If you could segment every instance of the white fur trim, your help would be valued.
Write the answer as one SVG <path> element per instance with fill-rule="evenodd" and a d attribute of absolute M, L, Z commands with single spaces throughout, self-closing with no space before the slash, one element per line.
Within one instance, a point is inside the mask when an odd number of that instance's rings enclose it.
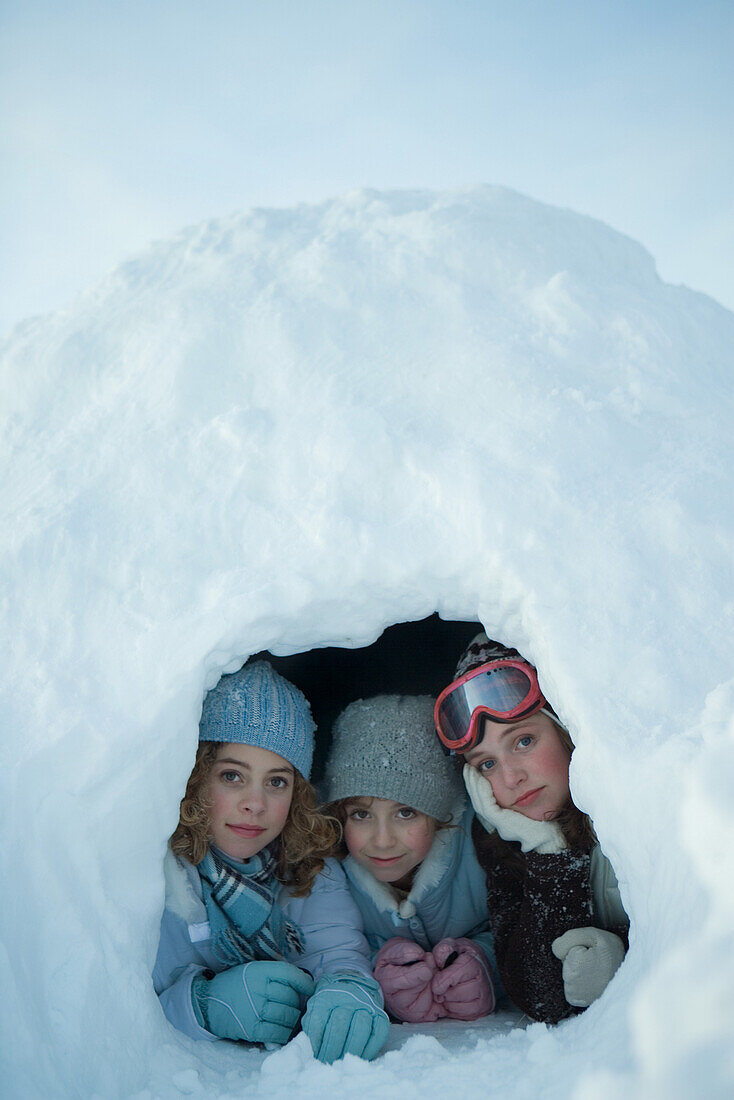
<path fill-rule="evenodd" d="M 380 882 L 367 870 L 360 865 L 352 856 L 348 856 L 345 861 L 345 868 L 348 873 L 348 879 L 353 880 L 358 887 L 366 894 L 380 912 L 398 912 L 398 901 L 387 885 Z"/>
<path fill-rule="evenodd" d="M 177 858 L 169 848 L 164 858 L 165 902 L 166 908 L 189 924 L 197 924 L 206 920 L 206 910 L 201 896 L 196 889 L 199 884 L 198 873 L 194 867 Z"/>

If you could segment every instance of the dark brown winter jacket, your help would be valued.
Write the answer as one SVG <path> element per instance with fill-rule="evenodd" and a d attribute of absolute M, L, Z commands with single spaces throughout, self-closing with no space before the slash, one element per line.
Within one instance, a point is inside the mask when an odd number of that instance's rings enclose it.
<path fill-rule="evenodd" d="M 471 833 L 479 862 L 487 875 L 488 907 L 499 974 L 506 992 L 514 1004 L 534 1020 L 553 1024 L 579 1012 L 565 1000 L 561 962 L 552 954 L 551 945 L 556 938 L 571 929 L 595 925 L 594 908 L 590 882 L 591 852 L 578 849 L 569 849 L 553 854 L 522 853 L 518 843 L 503 840 L 495 833 L 489 835 L 476 819 Z M 620 926 L 610 928 L 626 942 L 627 929 Z"/>

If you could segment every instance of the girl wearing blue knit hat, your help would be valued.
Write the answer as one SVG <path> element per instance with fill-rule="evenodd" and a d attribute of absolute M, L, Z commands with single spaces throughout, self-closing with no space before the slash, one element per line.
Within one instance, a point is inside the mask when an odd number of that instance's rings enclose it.
<path fill-rule="evenodd" d="M 470 835 L 472 817 L 456 767 L 442 752 L 433 729 L 433 700 L 427 696 L 383 695 L 349 704 L 336 721 L 324 789 L 333 814 L 343 823 L 344 867 L 352 895 L 358 906 L 387 1008 L 395 1019 L 412 1023 L 431 1022 L 443 1017 L 472 1020 L 492 1012 L 495 1002 L 492 976 L 493 948 L 488 926 L 485 879 L 474 852 Z"/>
<path fill-rule="evenodd" d="M 227 1039 L 278 1045 L 288 1042 L 299 1022 L 319 1060 L 330 1063 L 349 1053 L 369 1059 L 378 1055 L 390 1028 L 379 985 L 373 978 L 361 921 L 338 861 L 327 858 L 338 837 L 337 823 L 317 813 L 315 792 L 308 781 L 312 759 L 314 725 L 306 698 L 266 662 L 256 662 L 222 678 L 204 700 L 199 730 L 200 742 L 166 860 L 166 898 L 154 976 L 155 988 L 169 1022 L 191 1037 L 204 1040 Z"/>

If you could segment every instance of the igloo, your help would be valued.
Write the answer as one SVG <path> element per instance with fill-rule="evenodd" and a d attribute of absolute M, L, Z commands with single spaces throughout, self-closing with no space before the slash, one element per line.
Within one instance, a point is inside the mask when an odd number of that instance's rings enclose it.
<path fill-rule="evenodd" d="M 3 1088 L 13 1097 L 320 1096 L 324 1095 L 661 1097 L 730 1095 L 734 1080 L 733 845 L 732 510 L 730 485 L 734 316 L 705 296 L 662 283 L 643 248 L 598 222 L 494 187 L 444 193 L 359 191 L 320 205 L 251 212 L 198 225 L 125 264 L 63 312 L 20 325 L 2 348 L 4 489 L 2 714 L 3 902 L 2 908 Z M 320 1066 L 296 1043 L 275 1053 L 190 1042 L 169 1029 L 150 984 L 163 896 L 162 859 L 193 754 L 203 692 L 255 652 L 290 655 L 324 647 L 365 647 L 391 626 L 437 614 L 448 621 L 477 622 L 529 655 L 576 742 L 571 785 L 617 869 L 632 928 L 629 956 L 600 1002 L 563 1025 L 400 1032 L 377 1062 Z"/>

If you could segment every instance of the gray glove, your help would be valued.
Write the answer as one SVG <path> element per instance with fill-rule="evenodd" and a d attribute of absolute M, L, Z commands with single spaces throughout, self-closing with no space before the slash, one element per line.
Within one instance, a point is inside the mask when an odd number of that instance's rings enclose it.
<path fill-rule="evenodd" d="M 610 932 L 593 927 L 585 927 L 570 930 L 554 940 L 551 946 L 553 953 L 563 964 L 562 970 L 565 998 L 572 1006 L 586 1008 L 601 995 L 623 960 L 625 953 L 624 945 L 620 937 Z"/>
<path fill-rule="evenodd" d="M 500 808 L 495 800 L 489 781 L 482 776 L 477 769 L 465 764 L 463 771 L 464 782 L 477 817 L 488 832 L 496 831 L 503 839 L 510 841 L 520 841 L 523 853 L 534 851 L 540 854 L 552 854 L 566 849 L 567 844 L 559 826 L 554 821 L 537 821 L 515 811 Z"/>

